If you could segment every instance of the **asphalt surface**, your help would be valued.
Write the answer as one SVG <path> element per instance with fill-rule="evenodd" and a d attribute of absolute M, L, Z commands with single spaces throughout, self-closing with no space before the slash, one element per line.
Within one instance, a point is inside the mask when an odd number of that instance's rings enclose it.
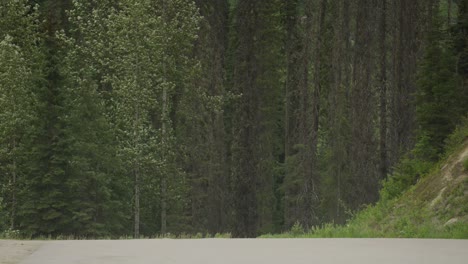
<path fill-rule="evenodd" d="M 80 241 L 56 241 L 44 242 L 40 248 L 21 262 L 21 264 L 108 264 L 112 263 L 125 264 L 232 264 L 246 264 L 253 263 L 278 264 L 282 263 L 293 264 L 310 264 L 317 263 L 322 264 L 335 263 L 358 264 L 394 264 L 415 263 L 428 264 L 437 263 L 468 264 L 468 240 L 368 239 L 223 239 L 177 240 L 163 239 L 158 240 Z"/>

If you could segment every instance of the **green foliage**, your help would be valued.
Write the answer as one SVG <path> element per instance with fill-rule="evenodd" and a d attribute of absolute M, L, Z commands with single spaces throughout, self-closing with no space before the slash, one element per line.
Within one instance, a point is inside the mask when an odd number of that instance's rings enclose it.
<path fill-rule="evenodd" d="M 230 233 L 216 233 L 214 236 L 214 238 L 220 238 L 225 239 L 230 238 L 232 237 Z"/>
<path fill-rule="evenodd" d="M 19 230 L 16 230 L 8 229 L 0 233 L 0 238 L 5 239 L 18 239 L 22 238 L 22 237 Z"/>
<path fill-rule="evenodd" d="M 446 154 L 455 151 L 459 150 L 460 146 L 468 139 L 468 116 L 462 118 L 459 125 L 456 128 L 453 132 L 453 133 L 448 136 L 446 142 Z"/>
<path fill-rule="evenodd" d="M 468 137 L 468 118 L 463 118 L 459 125 L 454 130 L 450 135 L 445 135 L 445 154 L 438 154 L 439 150 L 433 147 L 428 137 L 424 136 L 421 137 L 412 151 L 404 157 L 394 169 L 393 173 L 382 183 L 382 188 L 380 192 L 381 201 L 389 201 L 399 197 L 425 175 L 437 169 L 437 162 L 434 162 L 434 157 L 447 157 L 448 154 L 458 150 Z"/>
<path fill-rule="evenodd" d="M 281 52 L 285 33 L 281 19 L 283 2 L 275 0 L 271 1 L 238 1 L 232 6 L 227 64 L 227 83 L 230 93 L 239 96 L 230 102 L 226 109 L 226 129 L 229 139 L 230 179 L 233 199 L 231 203 L 234 217 L 231 221 L 233 236 L 244 237 L 256 236 L 258 232 L 271 232 L 280 228 L 274 224 L 275 213 L 283 213 L 275 211 L 282 198 L 275 196 L 274 184 L 283 176 L 275 173 L 280 166 L 278 158 L 283 152 L 283 144 L 282 140 L 283 124 L 282 120 L 283 110 L 284 56 Z"/>
<path fill-rule="evenodd" d="M 294 236 L 298 236 L 304 233 L 304 229 L 300 222 L 297 221 L 291 228 L 290 233 Z"/>
<path fill-rule="evenodd" d="M 450 36 L 441 24 L 441 15 L 435 15 L 432 21 L 431 31 L 428 35 L 428 43 L 425 52 L 425 56 L 419 68 L 418 83 L 418 90 L 416 94 L 417 104 L 417 119 L 419 126 L 419 143 L 425 146 L 419 149 L 430 150 L 432 153 L 424 153 L 427 160 L 436 161 L 441 153 L 443 152 L 445 139 L 454 129 L 461 119 L 465 116 L 468 111 L 467 103 L 468 97 L 464 84 L 463 73 L 457 69 L 457 64 L 458 56 L 456 48 L 456 40 L 462 32 Z"/>
<path fill-rule="evenodd" d="M 423 159 L 419 159 L 414 156 L 413 157 L 405 156 L 402 160 L 394 169 L 394 171 L 387 179 L 383 181 L 382 188 L 380 192 L 380 196 L 382 200 L 391 200 L 400 196 L 412 186 L 417 183 L 418 180 L 425 175 L 434 167 L 434 163 Z"/>
<path fill-rule="evenodd" d="M 36 115 L 40 105 L 37 84 L 43 80 L 43 58 L 41 54 L 41 48 L 42 42 L 38 31 L 39 25 L 37 7 L 28 6 L 28 1 L 20 1 L 1 1 L 0 6 L 2 17 L 0 24 L 0 152 L 0 195 L 2 199 L 0 207 L 0 229 L 8 227 L 15 229 L 21 225 L 21 219 L 24 194 L 28 192 L 27 188 L 29 174 L 34 168 L 34 163 L 38 158 L 35 154 L 36 146 L 34 141 L 38 130 Z"/>
<path fill-rule="evenodd" d="M 381 195 L 382 199 L 389 200 L 397 197 L 413 185 L 424 175 L 428 173 L 445 152 L 449 153 L 457 148 L 467 138 L 467 123 L 465 115 L 468 111 L 466 102 L 468 98 L 462 73 L 457 70 L 457 52 L 456 45 L 457 39 L 462 32 L 451 35 L 443 28 L 440 15 L 435 15 L 432 21 L 431 30 L 428 37 L 425 55 L 419 67 L 418 82 L 418 89 L 416 94 L 417 104 L 417 119 L 419 126 L 417 137 L 417 142 L 413 150 L 404 157 L 394 169 L 393 173 L 383 184 Z"/>
<path fill-rule="evenodd" d="M 378 220 L 378 216 L 384 209 L 391 210 L 390 207 L 371 207 L 359 213 L 359 217 L 351 220 L 344 226 L 340 225 L 326 224 L 318 227 L 314 227 L 307 231 L 299 234 L 291 232 L 275 235 L 264 235 L 260 238 L 441 238 L 464 239 L 468 239 L 468 225 L 466 222 L 445 226 L 439 223 L 434 223 L 430 214 L 424 210 L 420 210 L 415 207 L 412 207 L 402 210 L 391 218 L 386 217 L 384 220 Z"/>

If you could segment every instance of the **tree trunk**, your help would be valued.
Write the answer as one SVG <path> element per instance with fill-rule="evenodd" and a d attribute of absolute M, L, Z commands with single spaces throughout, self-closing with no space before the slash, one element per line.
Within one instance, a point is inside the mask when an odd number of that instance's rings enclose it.
<path fill-rule="evenodd" d="M 259 76 L 259 63 L 255 48 L 255 42 L 258 35 L 257 18 L 259 11 L 259 5 L 258 1 L 240 0 L 237 6 L 237 20 L 234 26 L 237 36 L 239 45 L 236 49 L 233 83 L 233 90 L 237 93 L 242 93 L 242 97 L 237 103 L 233 123 L 233 145 L 232 149 L 233 191 L 233 208 L 235 219 L 235 227 L 232 234 L 236 237 L 253 237 L 257 236 L 258 220 L 258 182 L 260 178 L 258 174 L 259 155 L 258 151 L 259 127 L 259 106 L 261 99 L 259 95 L 259 89 L 256 82 Z"/>
<path fill-rule="evenodd" d="M 352 210 L 356 210 L 363 204 L 374 202 L 378 197 L 378 175 L 377 167 L 378 157 L 375 157 L 378 145 L 374 136 L 375 134 L 373 122 L 375 117 L 374 114 L 376 108 L 374 92 L 372 88 L 372 77 L 374 74 L 373 68 L 374 62 L 372 54 L 374 47 L 374 32 L 371 27 L 375 22 L 372 10 L 375 4 L 372 0 L 360 0 L 356 2 L 357 6 L 357 11 L 355 14 L 355 40 L 352 85 L 349 99 L 350 101 L 351 148 L 350 165 L 351 171 L 349 184 L 353 187 L 353 191 L 346 192 L 348 202 Z"/>
<path fill-rule="evenodd" d="M 15 158 L 16 152 L 16 138 L 14 138 L 13 141 L 13 151 L 12 149 L 13 155 L 13 162 L 12 181 L 12 202 L 11 221 L 11 227 L 10 225 L 11 230 L 15 230 L 16 226 L 16 217 L 17 197 L 16 191 L 17 179 L 17 169 L 16 156 Z"/>
<path fill-rule="evenodd" d="M 313 91 L 310 104 L 311 106 L 311 119 L 310 123 L 312 127 L 308 136 L 310 144 L 310 171 L 306 176 L 305 184 L 308 190 L 307 194 L 306 209 L 306 213 L 304 221 L 305 227 L 308 228 L 318 223 L 318 215 L 317 211 L 320 202 L 319 195 L 319 180 L 320 176 L 318 172 L 318 157 L 317 149 L 318 145 L 320 105 L 321 92 L 322 64 L 323 66 L 322 58 L 323 36 L 325 33 L 325 18 L 327 10 L 327 0 L 322 0 L 320 3 L 320 11 L 318 19 L 317 40 L 315 48 L 314 60 L 315 60 L 314 71 Z M 307 16 L 312 16 L 312 10 L 310 5 Z M 310 28 L 308 34 L 312 34 L 312 28 Z M 307 36 L 306 39 L 312 39 L 313 36 Z"/>
<path fill-rule="evenodd" d="M 167 233 L 167 175 L 164 174 L 166 173 L 164 170 L 161 180 L 161 234 L 164 235 Z M 166 119 L 167 121 L 167 90 L 166 83 L 164 83 L 163 91 L 162 104 L 163 109 L 162 112 L 162 139 L 163 159 L 166 159 L 165 150 L 167 142 Z M 164 67 L 164 73 L 165 71 L 165 64 Z"/>
<path fill-rule="evenodd" d="M 134 191 L 135 195 L 134 208 L 134 238 L 139 238 L 140 232 L 140 181 L 139 168 L 138 164 L 137 157 L 135 157 L 134 164 L 133 173 L 134 171 Z M 139 109 L 137 104 L 136 109 L 134 124 L 134 149 L 138 148 L 138 134 L 139 114 Z"/>
<path fill-rule="evenodd" d="M 168 102 L 167 79 L 166 58 L 166 54 L 163 54 L 162 62 L 163 72 L 162 81 L 163 85 L 162 104 L 162 133 L 161 137 L 162 145 L 162 154 L 163 162 L 166 163 L 166 148 L 168 143 L 167 136 L 167 119 L 169 118 L 168 113 Z M 164 236 L 167 232 L 167 171 L 163 169 L 163 173 L 161 176 L 161 228 L 160 233 Z M 167 21 L 166 12 L 166 2 L 164 1 L 162 2 L 163 8 L 163 12 L 162 14 L 164 23 L 168 22 Z M 164 41 L 164 53 L 167 52 L 168 47 L 167 38 Z M 164 29 L 165 35 L 167 35 L 167 30 L 165 24 Z"/>
<path fill-rule="evenodd" d="M 226 152 L 226 137 L 224 121 L 224 113 L 208 107 L 202 103 L 194 102 L 197 106 L 192 106 L 192 111 L 199 111 L 198 115 L 203 120 L 188 125 L 192 137 L 186 142 L 191 158 L 188 164 L 187 174 L 192 174 L 191 181 L 191 212 L 193 232 L 208 232 L 212 234 L 227 232 L 228 208 L 228 192 Z M 195 86 L 203 87 L 205 92 L 211 96 L 224 97 L 225 65 L 227 38 L 227 27 L 229 7 L 227 1 L 221 0 L 196 0 L 200 13 L 204 18 L 201 23 L 199 37 L 196 43 L 194 55 L 200 62 L 202 71 L 211 73 L 199 77 Z"/>
<path fill-rule="evenodd" d="M 137 164 L 134 169 L 134 179 L 135 183 L 134 187 L 135 197 L 135 202 L 134 207 L 135 205 L 134 218 L 134 238 L 139 238 L 140 232 L 140 178 L 138 166 Z"/>
<path fill-rule="evenodd" d="M 448 5 L 447 16 L 448 26 L 449 28 L 451 24 L 451 20 L 452 4 L 452 0 L 448 0 Z"/>
<path fill-rule="evenodd" d="M 387 132 L 387 77 L 386 73 L 387 69 L 386 67 L 387 63 L 386 60 L 387 56 L 386 35 L 387 26 L 386 23 L 387 0 L 382 0 L 381 24 L 380 27 L 381 62 L 381 72 L 380 81 L 381 85 L 380 98 L 380 175 L 381 179 L 385 178 L 387 174 L 387 142 L 386 138 Z"/>

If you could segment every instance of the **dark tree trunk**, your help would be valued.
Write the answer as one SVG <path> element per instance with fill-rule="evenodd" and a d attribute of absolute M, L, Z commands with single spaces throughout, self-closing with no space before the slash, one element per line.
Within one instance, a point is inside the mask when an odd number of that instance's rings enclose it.
<path fill-rule="evenodd" d="M 200 106 L 199 110 L 202 117 L 201 123 L 196 124 L 189 133 L 196 135 L 190 144 L 193 149 L 192 158 L 189 171 L 192 175 L 192 222 L 194 230 L 198 232 L 222 233 L 228 231 L 229 192 L 227 174 L 228 176 L 226 153 L 224 114 L 218 110 Z M 226 48 L 227 43 L 228 3 L 223 0 L 211 0 L 207 1 L 197 0 L 196 2 L 204 19 L 202 21 L 198 40 L 196 44 L 194 54 L 200 62 L 204 72 L 210 73 L 199 79 L 199 87 L 205 87 L 206 93 L 210 96 L 225 97 L 224 85 Z M 199 155 L 202 150 L 206 155 Z"/>
<path fill-rule="evenodd" d="M 234 90 L 242 95 L 235 114 L 233 137 L 234 139 L 232 173 L 234 177 L 233 181 L 234 203 L 235 226 L 233 232 L 234 237 L 255 237 L 257 234 L 257 222 L 258 218 L 257 207 L 257 171 L 256 166 L 258 161 L 255 148 L 258 136 L 257 115 L 259 104 L 258 92 L 255 85 L 255 81 L 257 77 L 258 67 L 254 49 L 256 33 L 256 25 L 258 12 L 257 1 L 240 0 L 237 5 L 237 21 L 235 28 L 237 35 L 237 47 L 233 80 Z"/>
<path fill-rule="evenodd" d="M 387 24 L 386 20 L 387 10 L 387 0 L 382 0 L 380 24 L 380 50 L 381 54 L 380 71 L 381 69 L 380 78 L 380 83 L 381 87 L 380 96 L 380 158 L 380 174 L 381 179 L 385 179 L 388 171 L 387 150 L 387 42 L 386 44 L 387 38 Z"/>

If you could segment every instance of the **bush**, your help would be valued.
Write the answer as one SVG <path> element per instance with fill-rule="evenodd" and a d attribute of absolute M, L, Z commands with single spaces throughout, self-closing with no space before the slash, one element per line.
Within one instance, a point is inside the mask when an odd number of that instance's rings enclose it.
<path fill-rule="evenodd" d="M 460 124 L 448 138 L 447 137 L 446 144 L 446 152 L 449 153 L 457 150 L 460 146 L 462 144 L 468 139 L 468 117 L 465 117 Z"/>
<path fill-rule="evenodd" d="M 215 238 L 231 238 L 231 233 L 216 233 L 214 237 Z"/>
<path fill-rule="evenodd" d="M 304 229 L 300 222 L 298 220 L 292 227 L 290 233 L 294 236 L 298 236 L 304 234 Z"/>
<path fill-rule="evenodd" d="M 6 239 L 21 239 L 22 237 L 21 232 L 18 230 L 6 229 L 0 236 L 1 238 Z"/>
<path fill-rule="evenodd" d="M 419 179 L 424 176 L 434 167 L 434 163 L 429 161 L 413 157 L 413 158 L 408 156 L 403 159 L 396 167 L 392 175 L 390 175 L 388 179 L 383 181 L 382 188 L 380 192 L 381 200 L 388 201 L 397 198 L 415 184 L 416 184 Z"/>

